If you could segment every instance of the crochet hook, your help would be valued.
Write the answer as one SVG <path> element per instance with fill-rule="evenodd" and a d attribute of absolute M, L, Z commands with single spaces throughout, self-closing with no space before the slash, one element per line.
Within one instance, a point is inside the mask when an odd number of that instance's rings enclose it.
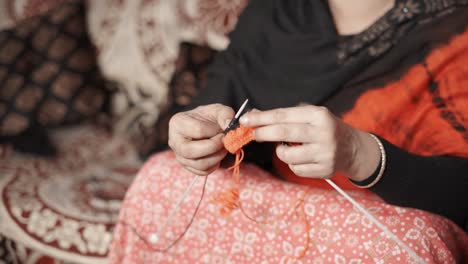
<path fill-rule="evenodd" d="M 149 241 L 154 244 L 158 242 L 160 237 L 163 233 L 166 228 L 167 224 L 171 221 L 175 214 L 179 209 L 183 202 L 190 193 L 193 187 L 197 181 L 200 177 L 199 175 L 195 175 L 191 182 L 179 199 L 174 207 L 171 211 L 166 219 L 159 229 L 158 233 L 152 233 L 149 237 Z M 248 102 L 248 99 L 246 99 L 237 112 L 234 117 L 224 131 L 224 134 L 238 126 L 238 121 Z"/>

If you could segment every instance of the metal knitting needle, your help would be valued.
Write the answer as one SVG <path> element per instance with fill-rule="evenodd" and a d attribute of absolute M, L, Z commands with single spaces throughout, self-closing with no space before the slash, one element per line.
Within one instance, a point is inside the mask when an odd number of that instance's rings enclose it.
<path fill-rule="evenodd" d="M 362 213 L 372 222 L 384 232 L 388 237 L 392 239 L 402 248 L 408 252 L 411 257 L 419 263 L 427 263 L 410 248 L 405 244 L 384 225 L 373 216 L 356 201 L 345 192 L 330 179 L 325 179 L 325 181 L 335 189 L 339 193 L 358 209 Z"/>
<path fill-rule="evenodd" d="M 197 181 L 200 176 L 201 175 L 195 175 L 190 184 L 179 199 L 174 208 L 173 208 L 164 222 L 161 226 L 159 230 L 159 232 L 150 234 L 149 239 L 150 242 L 154 244 L 158 242 L 160 237 L 163 233 L 166 228 L 167 224 L 171 221 L 174 216 L 175 213 L 177 212 L 184 201 L 190 193 L 193 187 Z M 233 118 L 228 126 L 225 131 L 229 129 L 231 127 L 236 123 L 247 104 L 248 103 L 248 99 L 246 99 L 240 108 L 237 112 L 234 118 Z"/>
<path fill-rule="evenodd" d="M 235 117 L 230 121 L 229 125 L 225 128 L 224 133 L 225 134 L 236 127 L 239 121 L 239 118 L 242 113 L 244 110 L 249 100 L 250 99 L 246 99 L 239 109 L 235 115 Z"/>
<path fill-rule="evenodd" d="M 200 176 L 199 175 L 195 175 L 190 184 L 179 199 L 175 207 L 173 208 L 163 224 L 160 228 L 158 233 L 152 233 L 149 238 L 149 240 L 152 244 L 157 243 L 160 237 L 160 236 L 164 231 L 167 225 L 172 219 L 174 215 L 179 209 L 183 202 L 189 194 Z"/>

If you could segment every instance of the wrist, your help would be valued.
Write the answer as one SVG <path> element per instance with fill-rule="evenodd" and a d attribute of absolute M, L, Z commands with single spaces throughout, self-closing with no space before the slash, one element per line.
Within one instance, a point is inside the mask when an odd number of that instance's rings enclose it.
<path fill-rule="evenodd" d="M 350 168 L 346 173 L 346 174 L 351 180 L 359 182 L 365 180 L 373 174 L 376 170 L 381 160 L 381 152 L 378 144 L 374 138 L 369 133 L 365 132 L 355 129 L 355 138 L 353 146 L 353 152 L 354 154 L 351 158 L 352 160 Z"/>

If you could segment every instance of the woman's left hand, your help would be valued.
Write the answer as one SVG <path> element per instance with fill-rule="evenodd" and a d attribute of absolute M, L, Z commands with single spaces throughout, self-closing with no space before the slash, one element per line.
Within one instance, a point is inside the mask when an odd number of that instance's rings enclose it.
<path fill-rule="evenodd" d="M 241 117 L 240 123 L 245 126 L 256 127 L 254 136 L 256 141 L 303 143 L 293 146 L 281 144 L 277 146 L 276 152 L 279 159 L 288 164 L 291 170 L 298 176 L 314 178 L 329 178 L 337 172 L 342 172 L 350 178 L 357 181 L 362 181 L 371 175 L 379 164 L 380 152 L 378 145 L 371 135 L 346 124 L 339 118 L 333 115 L 326 107 L 308 105 L 288 108 L 283 108 L 266 111 L 252 111 Z"/>

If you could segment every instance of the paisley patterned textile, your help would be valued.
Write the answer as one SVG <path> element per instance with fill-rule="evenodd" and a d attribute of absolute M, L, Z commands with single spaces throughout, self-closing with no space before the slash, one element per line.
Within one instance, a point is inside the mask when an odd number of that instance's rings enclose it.
<path fill-rule="evenodd" d="M 199 179 L 189 196 L 155 244 L 145 244 L 138 234 L 147 239 L 158 230 L 179 198 L 194 176 L 179 165 L 172 152 L 163 152 L 150 159 L 140 172 L 127 194 L 119 218 L 126 223 L 117 226 L 109 259 L 110 263 L 306 263 L 416 263 L 408 254 L 335 191 L 283 182 L 257 167 L 248 164 L 241 167 L 240 202 L 245 213 L 262 224 L 249 220 L 238 208 L 227 217 L 222 216 L 217 205 L 212 202 L 214 194 L 226 189 L 230 183 L 231 172 L 223 169 L 218 170 L 206 178 Z M 349 194 L 361 204 L 428 263 L 465 263 L 468 259 L 468 235 L 453 223 L 439 216 L 418 210 L 393 206 L 385 203 L 375 195 L 367 192 L 354 191 Z M 185 236 L 169 252 L 161 253 L 156 250 L 168 246 L 186 227 L 200 198 L 203 184 L 206 179 L 206 190 L 199 210 Z M 301 210 L 290 210 L 293 203 L 299 198 L 305 196 L 304 211 L 308 226 L 301 219 Z M 307 246 L 304 258 L 295 258 Z M 287 211 L 286 217 L 277 217 Z M 310 241 L 308 241 L 305 232 L 309 233 Z"/>

